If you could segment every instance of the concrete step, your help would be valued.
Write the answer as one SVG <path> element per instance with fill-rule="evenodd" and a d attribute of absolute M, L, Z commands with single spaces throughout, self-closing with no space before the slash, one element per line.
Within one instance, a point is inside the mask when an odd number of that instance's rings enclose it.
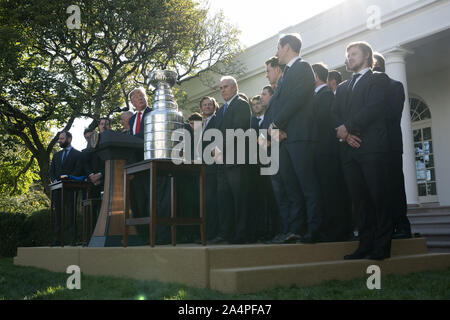
<path fill-rule="evenodd" d="M 434 225 L 427 225 L 421 226 L 411 225 L 412 234 L 413 233 L 420 233 L 421 236 L 427 238 L 431 236 L 450 236 L 450 229 L 449 227 L 437 225 L 433 224 Z"/>
<path fill-rule="evenodd" d="M 427 246 L 430 248 L 449 248 L 450 250 L 450 236 L 449 239 L 447 241 L 439 240 L 431 240 L 427 241 Z"/>
<path fill-rule="evenodd" d="M 408 215 L 413 214 L 425 214 L 444 213 L 450 213 L 450 206 L 432 206 L 430 207 L 414 207 L 408 208 Z"/>
<path fill-rule="evenodd" d="M 338 242 L 334 243 L 300 244 L 266 245 L 217 246 L 209 247 L 208 253 L 209 257 L 210 269 L 216 269 L 243 267 L 266 266 L 282 264 L 291 264 L 341 260 L 346 255 L 354 252 L 358 246 L 358 242 Z M 405 239 L 393 240 L 391 252 L 392 256 L 404 255 L 423 254 L 427 253 L 426 238 L 413 238 L 411 239 Z"/>
<path fill-rule="evenodd" d="M 414 214 L 408 215 L 408 218 L 411 224 L 421 223 L 424 222 L 445 223 L 450 223 L 450 213 L 435 213 L 431 214 Z"/>
<path fill-rule="evenodd" d="M 428 270 L 445 269 L 450 267 L 450 254 L 444 254 L 437 253 L 433 254 L 421 254 L 396 256 L 383 261 L 363 260 L 356 260 L 348 261 L 342 260 L 297 264 L 282 264 L 267 266 L 214 269 L 210 270 L 210 288 L 228 293 L 236 292 L 245 293 L 251 293 L 269 289 L 279 286 L 289 286 L 293 285 L 302 286 L 307 286 L 317 284 L 329 280 L 348 280 L 356 278 L 361 278 L 365 282 L 369 276 L 367 273 L 367 268 L 372 265 L 376 265 L 380 267 L 381 271 L 381 285 L 383 288 L 383 276 L 389 274 L 406 274 Z"/>

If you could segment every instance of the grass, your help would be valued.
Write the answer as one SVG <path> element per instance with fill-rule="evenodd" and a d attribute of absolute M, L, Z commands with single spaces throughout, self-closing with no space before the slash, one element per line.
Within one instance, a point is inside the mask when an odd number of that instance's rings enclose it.
<path fill-rule="evenodd" d="M 163 283 L 156 281 L 144 281 L 102 276 L 81 276 L 81 290 L 70 290 L 66 288 L 66 281 L 70 275 L 65 273 L 57 273 L 31 267 L 14 266 L 12 258 L 0 258 L 0 300 L 20 300 L 24 299 L 51 300 L 154 300 L 230 300 L 238 299 L 247 300 L 256 300 L 330 299 L 408 299 L 433 300 L 450 299 L 450 270 L 422 272 L 404 276 L 394 275 L 388 275 L 381 278 L 381 290 L 368 290 L 366 286 L 366 278 L 356 279 L 349 281 L 331 281 L 318 285 L 300 288 L 295 286 L 287 288 L 277 288 L 253 294 L 225 294 L 211 290 L 194 288 L 179 284 Z"/>

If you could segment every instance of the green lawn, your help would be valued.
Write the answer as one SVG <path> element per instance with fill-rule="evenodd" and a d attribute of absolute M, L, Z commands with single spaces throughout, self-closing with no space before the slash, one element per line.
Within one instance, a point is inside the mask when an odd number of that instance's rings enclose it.
<path fill-rule="evenodd" d="M 19 299 L 114 299 L 149 299 L 153 300 L 174 299 L 199 300 L 222 299 L 228 300 L 235 299 L 279 299 L 283 300 L 296 299 L 450 299 L 450 268 L 444 271 L 422 272 L 406 276 L 390 275 L 381 278 L 381 290 L 367 290 L 366 285 L 366 278 L 347 281 L 330 281 L 320 285 L 301 288 L 296 287 L 278 288 L 254 294 L 225 294 L 215 291 L 203 289 L 199 289 L 177 284 L 167 284 L 155 281 L 141 281 L 121 278 L 81 275 L 81 290 L 70 290 L 66 288 L 66 280 L 71 275 L 64 273 L 55 273 L 35 268 L 14 266 L 12 258 L 0 258 L 0 300 Z"/>

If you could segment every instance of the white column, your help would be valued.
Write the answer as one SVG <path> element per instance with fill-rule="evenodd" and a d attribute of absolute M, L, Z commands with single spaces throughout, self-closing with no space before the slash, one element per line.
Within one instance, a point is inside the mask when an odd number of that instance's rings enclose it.
<path fill-rule="evenodd" d="M 410 109 L 405 61 L 405 56 L 413 53 L 400 47 L 396 47 L 384 53 L 386 61 L 386 73 L 393 79 L 402 82 L 405 90 L 405 102 L 401 122 L 403 141 L 403 169 L 405 180 L 405 188 L 408 205 L 419 205 L 416 171 L 414 144 L 411 124 Z"/>

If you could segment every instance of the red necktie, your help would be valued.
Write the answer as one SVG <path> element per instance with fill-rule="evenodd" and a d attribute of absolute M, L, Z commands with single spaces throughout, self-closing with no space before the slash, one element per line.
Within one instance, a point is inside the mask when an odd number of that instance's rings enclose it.
<path fill-rule="evenodd" d="M 141 112 L 138 112 L 137 120 L 136 125 L 135 134 L 138 134 L 140 130 L 141 118 Z"/>

